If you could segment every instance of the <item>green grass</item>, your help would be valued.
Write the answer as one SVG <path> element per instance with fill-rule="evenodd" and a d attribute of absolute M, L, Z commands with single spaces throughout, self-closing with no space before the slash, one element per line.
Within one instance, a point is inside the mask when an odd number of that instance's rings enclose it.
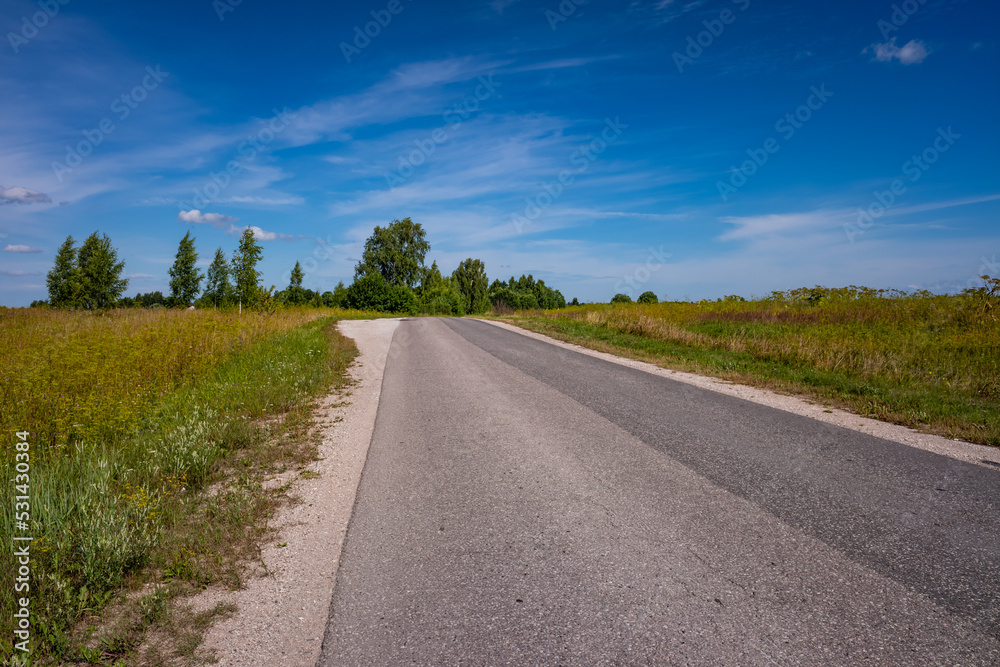
<path fill-rule="evenodd" d="M 730 300 L 698 303 L 675 302 L 652 305 L 591 305 L 555 311 L 524 312 L 505 318 L 513 323 L 567 341 L 672 368 L 807 396 L 864 415 L 951 437 L 1000 446 L 1000 333 L 995 298 L 988 294 L 946 295 L 888 293 L 857 289 L 831 290 L 817 288 L 784 293 L 753 301 Z"/>
<path fill-rule="evenodd" d="M 116 365 L 118 357 L 129 354 L 143 359 L 142 372 L 132 372 L 131 383 L 86 383 L 73 376 L 63 382 L 62 402 L 50 404 L 49 413 L 31 404 L 45 388 L 23 383 L 27 397 L 16 403 L 18 414 L 3 416 L 10 429 L 17 420 L 34 416 L 46 438 L 32 442 L 30 479 L 32 555 L 31 601 L 33 658 L 40 664 L 99 659 L 103 665 L 121 659 L 131 664 L 149 633 L 164 635 L 181 652 L 194 641 L 188 627 L 197 620 L 170 604 L 174 598 L 214 582 L 239 587 L 240 562 L 253 556 L 281 494 L 264 491 L 261 482 L 267 474 L 310 461 L 315 443 L 309 437 L 311 398 L 345 383 L 346 370 L 356 353 L 353 343 L 333 330 L 336 313 L 289 311 L 259 317 L 209 312 L 177 323 L 175 313 L 129 315 L 132 335 L 117 335 L 117 317 L 68 320 L 81 326 L 63 340 L 45 317 L 34 322 L 35 330 L 52 330 L 55 342 L 38 334 L 34 346 L 90 347 L 97 354 L 77 357 L 77 364 L 92 367 L 98 375 L 102 364 Z M 177 358 L 160 333 L 164 329 L 189 335 L 182 340 L 202 340 L 187 327 L 204 333 L 208 321 L 219 335 L 197 365 L 180 365 L 177 373 L 163 373 L 156 363 Z M 0 508 L 4 546 L 0 560 L 0 608 L 8 638 L 14 606 L 13 504 L 5 503 Z M 75 415 L 73 431 L 44 427 L 59 423 L 50 413 L 59 410 Z M 89 422 L 87 415 L 111 415 L 118 427 L 109 430 Z M 65 360 L 41 350 L 28 355 L 38 363 L 65 364 Z M 136 400 L 108 406 L 128 386 Z M 15 476 L 9 451 L 1 462 L 8 480 Z M 80 629 L 85 622 L 104 628 L 97 636 Z M 30 371 L 58 382 L 50 367 Z M 123 593 L 153 586 L 151 593 L 127 595 Z M 5 642 L 2 655 L 9 657 L 12 647 Z M 66 314 L 52 313 L 51 318 L 66 320 Z M 151 374 L 159 381 L 144 384 Z"/>

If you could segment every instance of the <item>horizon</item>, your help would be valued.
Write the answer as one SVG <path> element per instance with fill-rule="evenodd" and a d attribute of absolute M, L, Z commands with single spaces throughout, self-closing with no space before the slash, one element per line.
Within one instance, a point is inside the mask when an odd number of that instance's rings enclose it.
<path fill-rule="evenodd" d="M 130 279 L 125 295 L 167 290 L 168 273 L 181 238 L 190 230 L 204 269 L 219 246 L 230 256 L 247 226 L 263 244 L 262 283 L 282 289 L 296 260 L 306 272 L 303 287 L 323 292 L 350 281 L 372 228 L 407 216 L 424 226 L 431 249 L 426 259 L 448 274 L 467 256 L 484 260 L 490 281 L 528 273 L 579 302 L 606 302 L 619 291 L 634 299 L 647 290 L 668 301 L 765 296 L 772 292 L 820 285 L 953 292 L 982 284 L 979 275 L 1000 276 L 1000 187 L 996 179 L 1000 140 L 994 116 L 1000 105 L 998 41 L 992 33 L 1000 8 L 985 2 L 938 0 L 841 4 L 835 8 L 742 0 L 614 3 L 498 0 L 463 6 L 395 0 L 327 6 L 276 6 L 217 0 L 146 6 L 114 1 L 95 7 L 67 0 L 11 1 L 0 10 L 0 244 L 0 304 L 17 307 L 47 297 L 44 277 L 67 234 L 80 242 L 95 229 L 110 237 Z"/>

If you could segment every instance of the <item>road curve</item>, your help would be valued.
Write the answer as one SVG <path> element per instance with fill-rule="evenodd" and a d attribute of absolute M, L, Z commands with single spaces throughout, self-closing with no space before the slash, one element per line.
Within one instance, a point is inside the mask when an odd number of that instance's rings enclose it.
<path fill-rule="evenodd" d="M 995 665 L 1000 663 L 1000 533 L 997 519 L 1000 472 L 823 423 L 587 356 L 478 321 L 422 318 L 403 322 L 396 330 L 385 371 L 377 420 L 341 559 L 319 665 L 469 664 L 474 665 L 809 664 Z"/>

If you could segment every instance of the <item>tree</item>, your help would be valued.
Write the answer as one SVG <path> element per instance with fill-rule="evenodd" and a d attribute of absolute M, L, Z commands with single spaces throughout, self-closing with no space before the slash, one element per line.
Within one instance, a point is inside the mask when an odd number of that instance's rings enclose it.
<path fill-rule="evenodd" d="M 309 299 L 310 295 L 302 287 L 302 282 L 304 278 L 304 274 L 298 261 L 297 261 L 290 275 L 290 283 L 288 287 L 285 291 L 285 301 L 290 304 L 295 305 L 301 305 L 306 303 Z"/>
<path fill-rule="evenodd" d="M 84 309 L 106 309 L 114 306 L 129 282 L 127 278 L 122 278 L 124 262 L 118 262 L 117 251 L 112 245 L 110 239 L 106 234 L 99 237 L 95 230 L 84 242 L 79 251 L 77 259 L 80 278 L 80 296 L 79 303 Z"/>
<path fill-rule="evenodd" d="M 464 301 L 460 292 L 456 289 L 454 279 L 443 277 L 437 265 L 434 261 L 431 267 L 425 270 L 418 292 L 418 308 L 420 313 L 435 315 L 452 315 L 461 316 L 465 314 Z"/>
<path fill-rule="evenodd" d="M 407 217 L 401 220 L 395 220 L 386 227 L 376 226 L 372 235 L 366 241 L 361 260 L 355 269 L 355 279 L 376 272 L 380 273 L 390 285 L 401 285 L 414 288 L 422 278 L 424 269 L 424 259 L 431 245 L 425 240 L 426 234 L 421 225 Z"/>
<path fill-rule="evenodd" d="M 348 288 L 344 285 L 343 281 L 339 281 L 333 292 L 324 292 L 321 297 L 324 306 L 334 308 L 342 308 L 346 307 L 346 303 Z"/>
<path fill-rule="evenodd" d="M 262 256 L 262 249 L 255 237 L 252 229 L 248 227 L 244 231 L 241 237 L 238 249 L 234 255 L 232 263 L 232 270 L 235 281 L 236 295 L 240 302 L 250 308 L 262 304 L 264 294 L 259 282 L 261 274 L 256 267 Z"/>
<path fill-rule="evenodd" d="M 639 296 L 636 303 L 645 304 L 658 304 L 658 299 L 654 292 L 650 291 L 646 291 Z"/>
<path fill-rule="evenodd" d="M 201 282 L 205 276 L 196 267 L 198 258 L 193 239 L 188 231 L 180 242 L 173 266 L 169 269 L 171 297 L 185 306 L 190 305 L 195 299 L 200 290 Z"/>
<path fill-rule="evenodd" d="M 207 271 L 205 290 L 203 297 L 210 304 L 217 307 L 229 305 L 233 302 L 233 287 L 230 281 L 230 268 L 221 246 L 216 252 L 215 256 Z"/>
<path fill-rule="evenodd" d="M 47 283 L 49 298 L 49 304 L 53 307 L 76 307 L 79 302 L 81 287 L 81 279 L 78 261 L 78 250 L 75 246 L 75 241 L 70 234 L 66 239 L 57 252 L 53 267 L 47 274 Z"/>
<path fill-rule="evenodd" d="M 301 288 L 304 277 L 304 274 L 298 261 L 297 261 L 290 275 L 290 286 Z"/>
<path fill-rule="evenodd" d="M 167 301 L 162 292 L 158 291 L 143 293 L 137 293 L 133 300 L 136 306 L 144 308 L 163 307 L 167 305 Z"/>
<path fill-rule="evenodd" d="M 611 300 L 611 304 L 618 303 L 633 303 L 631 297 L 626 294 L 618 293 L 613 296 Z"/>
<path fill-rule="evenodd" d="M 537 281 L 529 274 L 516 279 L 512 276 L 509 282 L 495 281 L 490 286 L 488 296 L 490 302 L 495 306 L 499 304 L 515 310 L 535 309 L 539 308 L 548 309 L 564 308 L 567 302 L 560 291 L 549 288 L 541 279 Z"/>
<path fill-rule="evenodd" d="M 490 306 L 488 291 L 489 283 L 486 273 L 484 264 L 481 260 L 469 258 L 460 263 L 452 275 L 452 279 L 463 300 L 464 309 L 466 313 L 474 314 L 486 312 Z"/>

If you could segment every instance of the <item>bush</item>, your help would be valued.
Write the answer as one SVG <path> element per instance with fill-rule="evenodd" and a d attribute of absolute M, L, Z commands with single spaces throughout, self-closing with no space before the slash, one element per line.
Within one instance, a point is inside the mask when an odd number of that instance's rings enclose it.
<path fill-rule="evenodd" d="M 496 280 L 489 286 L 488 297 L 495 310 L 500 303 L 506 308 L 517 310 L 536 309 L 560 309 L 566 307 L 566 300 L 560 291 L 547 287 L 543 280 L 535 280 L 532 275 L 523 275 L 518 279 L 511 277 L 509 282 Z"/>
<path fill-rule="evenodd" d="M 646 291 L 638 297 L 637 302 L 641 304 L 658 304 L 658 299 L 653 291 Z"/>
<path fill-rule="evenodd" d="M 618 293 L 613 296 L 611 300 L 611 304 L 618 303 L 631 303 L 633 302 L 630 296 L 622 293 Z"/>
<path fill-rule="evenodd" d="M 404 286 L 390 285 L 379 272 L 370 272 L 356 280 L 347 290 L 345 301 L 348 308 L 360 310 L 368 310 L 391 313 L 401 313 L 412 314 L 416 312 L 416 301 L 412 290 Z"/>
<path fill-rule="evenodd" d="M 444 315 L 465 316 L 464 304 L 461 296 L 452 290 L 447 290 L 434 295 L 421 298 L 419 306 L 419 312 L 423 314 L 434 315 Z"/>
<path fill-rule="evenodd" d="M 512 310 L 522 310 L 539 309 L 539 304 L 535 294 L 528 292 L 519 292 L 504 288 L 496 291 L 490 297 L 495 309 L 498 303 Z"/>

